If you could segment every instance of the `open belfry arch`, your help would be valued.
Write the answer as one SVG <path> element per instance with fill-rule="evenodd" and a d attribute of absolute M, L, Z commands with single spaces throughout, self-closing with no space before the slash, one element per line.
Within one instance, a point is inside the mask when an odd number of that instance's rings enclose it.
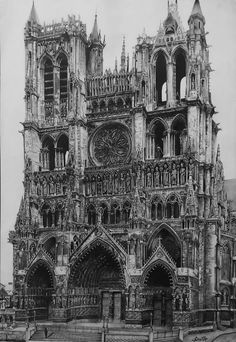
<path fill-rule="evenodd" d="M 103 53 L 106 43 L 100 32 L 96 14 L 92 33 L 87 35 L 85 23 L 73 16 L 52 25 L 41 25 L 33 5 L 25 30 L 26 79 L 25 94 L 24 149 L 25 153 L 24 192 L 14 230 L 10 234 L 14 255 L 14 294 L 16 298 L 16 317 L 23 320 L 29 310 L 37 312 L 35 317 L 59 322 L 84 319 L 99 322 L 105 319 L 118 323 L 173 327 L 222 319 L 229 321 L 236 301 L 232 282 L 235 275 L 235 234 L 225 194 L 223 167 L 217 142 L 218 125 L 214 121 L 215 109 L 212 103 L 209 82 L 211 70 L 205 27 L 206 23 L 199 0 L 195 0 L 188 22 L 188 30 L 184 30 L 179 14 L 177 1 L 169 0 L 167 16 L 154 37 L 144 33 L 138 37 L 135 47 L 133 62 L 129 60 L 123 39 L 120 63 L 116 59 L 114 70 L 103 70 Z"/>

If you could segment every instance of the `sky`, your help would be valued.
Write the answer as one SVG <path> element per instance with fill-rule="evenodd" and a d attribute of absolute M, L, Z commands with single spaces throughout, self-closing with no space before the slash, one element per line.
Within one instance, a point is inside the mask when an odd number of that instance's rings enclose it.
<path fill-rule="evenodd" d="M 24 27 L 29 15 L 32 5 L 32 0 L 0 0 L 0 31 L 1 53 L 1 247 L 1 275 L 0 282 L 5 284 L 12 280 L 12 245 L 7 243 L 9 230 L 13 230 L 21 198 L 23 194 L 23 139 L 20 133 L 25 114 L 24 95 L 24 75 L 25 71 L 24 58 Z M 104 66 L 113 70 L 116 56 L 120 60 L 123 35 L 126 37 L 126 50 L 131 57 L 138 36 L 145 30 L 148 35 L 155 36 L 161 21 L 165 21 L 167 14 L 167 0 L 43 0 L 35 0 L 35 6 L 41 24 L 59 21 L 70 14 L 80 15 L 82 22 L 87 25 L 87 35 L 91 32 L 96 11 L 98 15 L 98 24 L 102 34 L 106 36 L 106 46 L 104 52 Z M 215 70 L 211 75 L 211 84 L 212 100 L 218 113 L 214 118 L 221 128 L 218 137 L 218 141 L 221 147 L 221 158 L 224 164 L 226 179 L 236 178 L 236 96 L 235 92 L 236 68 L 236 32 L 235 28 L 236 14 L 236 0 L 200 0 L 202 10 L 206 20 L 207 41 L 210 46 L 210 53 L 211 67 Z M 192 9 L 194 0 L 178 0 L 179 12 L 185 29 L 187 29 L 187 22 Z"/>

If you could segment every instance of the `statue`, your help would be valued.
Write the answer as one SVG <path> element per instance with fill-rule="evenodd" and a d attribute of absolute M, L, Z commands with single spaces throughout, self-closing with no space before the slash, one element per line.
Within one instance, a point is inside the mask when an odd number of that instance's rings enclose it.
<path fill-rule="evenodd" d="M 186 172 L 185 167 L 183 163 L 181 163 L 180 168 L 180 185 L 184 185 L 186 181 Z"/>
<path fill-rule="evenodd" d="M 177 173 L 176 166 L 174 163 L 172 167 L 171 181 L 171 185 L 173 186 L 177 185 Z"/>
<path fill-rule="evenodd" d="M 157 189 L 160 185 L 160 173 L 158 167 L 158 166 L 155 167 L 154 176 L 154 185 Z"/>
<path fill-rule="evenodd" d="M 149 167 L 147 170 L 147 177 L 146 181 L 147 187 L 151 188 L 152 186 L 152 175 Z"/>
<path fill-rule="evenodd" d="M 168 186 L 169 184 L 169 176 L 168 167 L 165 163 L 164 167 L 163 176 L 163 186 Z"/>
<path fill-rule="evenodd" d="M 156 151 L 155 155 L 156 159 L 160 160 L 163 156 L 163 152 L 160 146 L 158 144 L 156 147 Z"/>

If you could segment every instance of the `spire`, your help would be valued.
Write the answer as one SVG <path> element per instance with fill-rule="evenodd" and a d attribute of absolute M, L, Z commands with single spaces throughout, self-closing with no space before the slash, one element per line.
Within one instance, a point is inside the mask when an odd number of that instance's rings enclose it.
<path fill-rule="evenodd" d="M 203 16 L 203 15 L 200 4 L 199 0 L 195 0 L 195 1 L 192 11 L 191 15 L 195 15 L 198 14 L 202 16 Z"/>
<path fill-rule="evenodd" d="M 99 41 L 99 33 L 97 21 L 97 14 L 96 12 L 95 17 L 94 24 L 92 32 L 90 36 L 91 40 L 94 41 Z"/>
<path fill-rule="evenodd" d="M 125 37 L 123 37 L 122 51 L 121 54 L 121 70 L 125 70 L 126 57 L 125 54 Z"/>
<path fill-rule="evenodd" d="M 192 11 L 190 18 L 192 17 L 196 17 L 196 16 L 203 20 L 203 21 L 205 25 L 205 19 L 202 12 L 200 2 L 199 0 L 195 0 Z"/>
<path fill-rule="evenodd" d="M 39 22 L 38 15 L 37 15 L 34 3 L 34 0 L 33 2 L 29 18 L 28 20 L 29 22 L 39 24 Z"/>

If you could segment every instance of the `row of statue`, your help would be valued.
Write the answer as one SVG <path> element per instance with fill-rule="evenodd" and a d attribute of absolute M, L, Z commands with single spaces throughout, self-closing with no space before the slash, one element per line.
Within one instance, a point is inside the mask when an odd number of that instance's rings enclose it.
<path fill-rule="evenodd" d="M 131 182 L 132 182 L 131 174 L 130 171 L 120 171 L 122 172 L 117 172 L 106 174 L 102 176 L 98 175 L 88 176 L 85 177 L 85 193 L 87 196 L 92 195 L 97 195 L 120 194 L 129 193 L 131 190 L 132 186 Z"/>
<path fill-rule="evenodd" d="M 64 177 L 59 177 L 61 176 L 55 177 L 51 176 L 47 178 L 45 177 L 42 179 L 32 180 L 26 179 L 26 190 L 32 195 L 42 196 L 55 195 L 65 195 L 67 187 L 66 182 L 66 177 L 64 174 Z"/>

